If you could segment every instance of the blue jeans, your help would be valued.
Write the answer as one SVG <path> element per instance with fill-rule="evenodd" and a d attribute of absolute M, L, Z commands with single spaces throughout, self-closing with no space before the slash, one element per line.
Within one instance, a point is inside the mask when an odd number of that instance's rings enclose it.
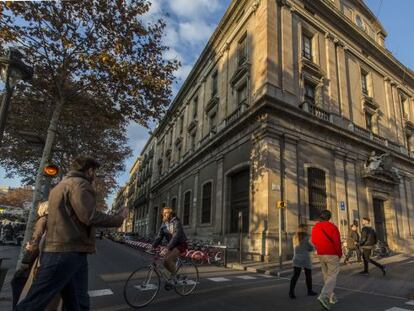
<path fill-rule="evenodd" d="M 77 311 L 89 310 L 88 281 L 88 266 L 86 253 L 48 253 L 46 252 L 42 254 L 40 266 L 34 281 L 27 295 L 17 306 L 16 311 L 43 311 L 59 292 L 63 301 L 64 310 Z"/>

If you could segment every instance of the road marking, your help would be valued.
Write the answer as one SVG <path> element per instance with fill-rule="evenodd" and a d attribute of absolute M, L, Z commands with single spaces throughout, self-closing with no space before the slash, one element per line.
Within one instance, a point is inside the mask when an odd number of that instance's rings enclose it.
<path fill-rule="evenodd" d="M 404 263 L 400 263 L 400 265 L 403 265 L 410 264 L 414 263 L 414 260 L 412 260 Z"/>
<path fill-rule="evenodd" d="M 214 278 L 207 278 L 207 279 L 212 281 L 215 282 L 224 282 L 231 281 L 230 279 L 222 277 L 216 277 Z"/>
<path fill-rule="evenodd" d="M 235 277 L 241 279 L 246 280 L 251 280 L 256 279 L 256 277 L 245 275 L 247 276 L 237 276 Z"/>
<path fill-rule="evenodd" d="M 414 305 L 414 300 L 412 300 L 405 303 L 408 305 Z"/>
<path fill-rule="evenodd" d="M 88 292 L 90 298 L 91 297 L 97 297 L 101 296 L 112 295 L 114 294 L 112 290 L 110 289 L 102 289 L 100 290 L 93 290 Z"/>
<path fill-rule="evenodd" d="M 402 308 L 395 307 L 391 308 L 384 311 L 410 311 L 412 310 Z"/>
<path fill-rule="evenodd" d="M 273 275 L 263 274 L 258 274 L 258 276 L 265 278 L 274 278 L 274 276 Z"/>

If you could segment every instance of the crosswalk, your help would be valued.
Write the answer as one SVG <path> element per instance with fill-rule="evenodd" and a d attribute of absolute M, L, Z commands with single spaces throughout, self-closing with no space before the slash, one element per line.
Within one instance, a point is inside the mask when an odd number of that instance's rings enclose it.
<path fill-rule="evenodd" d="M 413 311 L 412 307 L 411 309 L 409 309 L 401 307 L 393 307 L 385 310 L 386 311 Z M 414 306 L 414 300 L 409 301 L 405 302 L 405 304 L 407 307 L 410 306 Z"/>

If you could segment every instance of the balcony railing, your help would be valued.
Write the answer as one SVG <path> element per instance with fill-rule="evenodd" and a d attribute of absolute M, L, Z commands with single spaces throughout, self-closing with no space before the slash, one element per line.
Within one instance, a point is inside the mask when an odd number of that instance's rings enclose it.
<path fill-rule="evenodd" d="M 308 102 L 304 102 L 301 106 L 302 109 L 317 118 L 323 120 L 341 127 L 352 132 L 361 137 L 365 139 L 373 141 L 390 149 L 394 151 L 414 158 L 414 153 L 409 153 L 407 149 L 403 146 L 399 145 L 377 135 L 366 129 L 356 125 L 349 120 L 338 115 L 333 113 L 328 112 Z"/>

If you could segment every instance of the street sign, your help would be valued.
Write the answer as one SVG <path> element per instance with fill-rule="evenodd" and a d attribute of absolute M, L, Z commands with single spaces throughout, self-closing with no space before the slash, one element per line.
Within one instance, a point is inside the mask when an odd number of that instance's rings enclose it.
<path fill-rule="evenodd" d="M 344 201 L 340 201 L 340 209 L 343 211 L 347 210 L 346 209 L 346 205 Z"/>

